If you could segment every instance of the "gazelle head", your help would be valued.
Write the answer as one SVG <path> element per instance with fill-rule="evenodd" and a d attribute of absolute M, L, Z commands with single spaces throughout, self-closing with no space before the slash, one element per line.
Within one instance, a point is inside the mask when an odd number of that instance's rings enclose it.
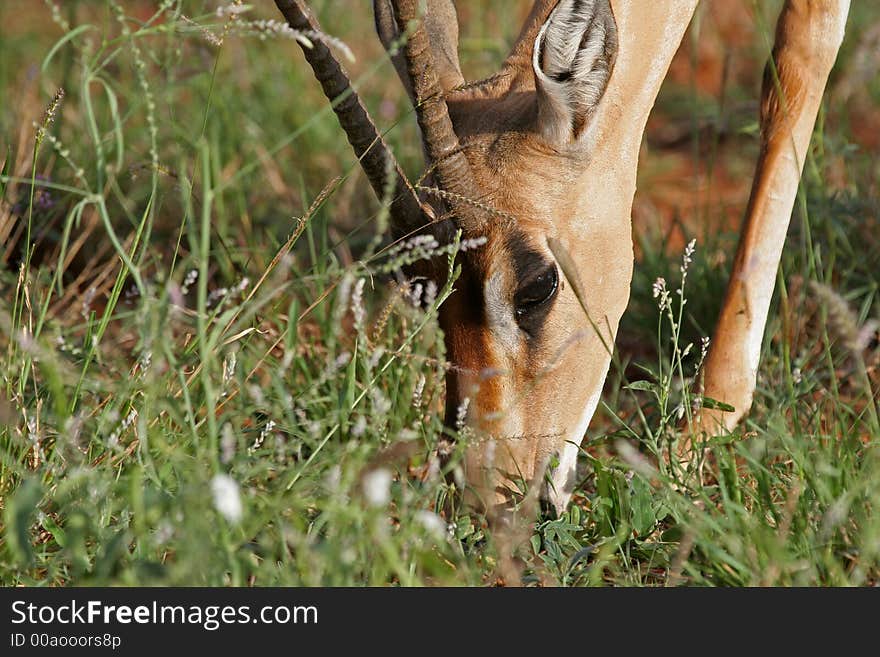
<path fill-rule="evenodd" d="M 620 316 L 627 305 L 633 264 L 630 217 L 641 131 L 666 65 L 660 67 L 655 85 L 632 80 L 651 79 L 650 65 L 633 50 L 626 58 L 619 42 L 619 17 L 608 0 L 544 0 L 536 2 L 515 46 L 497 74 L 479 83 L 466 83 L 459 66 L 457 17 L 451 0 L 374 0 L 377 29 L 414 104 L 431 173 L 428 209 L 396 167 L 397 195 L 391 209 L 398 237 L 429 229 L 447 236 L 460 228 L 465 238 L 485 237 L 484 246 L 459 254 L 462 272 L 453 295 L 441 306 L 440 315 L 450 366 L 447 377 L 447 423 L 454 424 L 464 411 L 472 437 L 466 450 L 465 467 L 470 497 L 488 508 L 505 501 L 521 482 L 544 487 L 544 498 L 561 509 L 574 487 L 577 450 L 601 393 Z M 376 191 L 383 189 L 390 154 L 375 129 L 352 119 L 354 101 L 337 113 Z M 294 28 L 315 29 L 315 22 L 295 24 L 288 9 L 298 10 L 297 0 L 276 0 Z M 305 52 L 327 91 L 316 53 Z M 622 63 L 629 74 L 617 77 Z M 379 158 L 371 173 L 370 157 Z"/>
<path fill-rule="evenodd" d="M 563 0 L 548 12 L 551 3 L 538 4 L 513 51 L 499 72 L 482 83 L 466 84 L 459 67 L 456 16 L 450 0 L 429 1 L 425 29 L 438 85 L 426 89 L 418 50 L 407 47 L 396 63 L 416 107 L 427 104 L 439 90 L 446 102 L 458 159 L 444 162 L 452 172 L 437 169 L 436 182 L 446 193 L 446 206 L 435 210 L 453 213 L 451 221 L 467 237 L 485 237 L 484 247 L 461 254 L 462 273 L 453 295 L 439 310 L 450 367 L 446 389 L 447 424 L 459 420 L 464 409 L 472 432 L 464 463 L 470 492 L 484 505 L 500 503 L 524 481 L 530 486 L 546 486 L 545 497 L 562 507 L 574 486 L 577 449 L 596 406 L 608 366 L 618 320 L 628 300 L 632 255 L 628 229 L 621 232 L 619 216 L 608 221 L 593 188 L 582 183 L 596 138 L 593 121 L 613 70 L 617 49 L 617 28 L 608 0 Z M 391 2 L 377 2 L 378 29 L 387 47 L 407 28 L 402 2 L 394 22 Z M 430 141 L 430 129 L 423 128 L 427 156 L 434 165 L 445 157 Z M 550 480 L 545 484 L 541 476 L 550 465 Z"/>

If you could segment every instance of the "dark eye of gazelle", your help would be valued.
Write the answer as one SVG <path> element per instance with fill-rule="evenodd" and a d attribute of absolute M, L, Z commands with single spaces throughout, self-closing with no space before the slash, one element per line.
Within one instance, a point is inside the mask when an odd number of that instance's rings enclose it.
<path fill-rule="evenodd" d="M 516 291 L 514 298 L 515 311 L 517 319 L 523 319 L 533 311 L 543 307 L 557 293 L 559 282 L 556 265 L 552 264 L 536 275 L 525 280 Z"/>

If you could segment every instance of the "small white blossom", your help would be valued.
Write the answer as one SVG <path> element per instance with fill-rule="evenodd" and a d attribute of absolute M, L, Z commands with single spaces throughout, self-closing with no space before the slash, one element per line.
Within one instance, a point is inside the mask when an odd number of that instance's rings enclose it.
<path fill-rule="evenodd" d="M 875 340 L 880 332 L 880 321 L 872 319 L 865 322 L 863 326 L 859 330 L 853 345 L 854 350 L 859 351 L 867 350 Z"/>
<path fill-rule="evenodd" d="M 256 405 L 262 407 L 266 406 L 266 401 L 261 387 L 255 384 L 250 384 L 246 387 L 249 395 Z"/>
<path fill-rule="evenodd" d="M 331 367 L 330 372 L 331 374 L 334 373 L 348 364 L 351 358 L 351 353 L 347 351 L 344 351 L 337 356 L 334 361 Z"/>
<path fill-rule="evenodd" d="M 410 287 L 408 295 L 408 301 L 412 306 L 417 308 L 421 306 L 422 297 L 424 289 L 422 283 L 416 282 Z"/>
<path fill-rule="evenodd" d="M 325 480 L 325 485 L 328 490 L 335 492 L 339 490 L 342 478 L 342 474 L 341 465 L 335 464 L 328 470 Z"/>
<path fill-rule="evenodd" d="M 653 297 L 658 298 L 666 288 L 666 283 L 665 278 L 659 276 L 652 285 Z"/>
<path fill-rule="evenodd" d="M 439 241 L 432 235 L 418 235 L 404 242 L 404 249 L 411 250 L 417 248 L 434 249 L 439 247 Z"/>
<path fill-rule="evenodd" d="M 217 17 L 223 17 L 229 15 L 239 15 L 245 13 L 251 9 L 250 5 L 236 4 L 229 4 L 217 8 L 216 13 Z"/>
<path fill-rule="evenodd" d="M 107 444 L 111 447 L 115 447 L 119 444 L 119 439 L 122 435 L 133 423 L 137 416 L 137 412 L 133 409 L 131 409 L 127 416 L 123 419 L 121 423 L 110 435 L 107 439 Z"/>
<path fill-rule="evenodd" d="M 360 277 L 356 282 L 351 297 L 351 308 L 354 320 L 354 327 L 359 333 L 363 330 L 365 318 L 365 310 L 363 302 L 363 291 L 366 280 Z"/>
<path fill-rule="evenodd" d="M 627 477 L 628 479 L 632 477 L 632 471 L 637 472 L 644 477 L 651 478 L 656 476 L 657 472 L 652 463 L 640 452 L 627 441 L 619 438 L 615 443 L 615 448 L 618 455 L 624 462 L 632 468 Z"/>
<path fill-rule="evenodd" d="M 243 509 L 238 485 L 236 481 L 226 474 L 218 474 L 213 477 L 210 484 L 215 508 L 229 523 L 238 523 L 243 515 Z"/>
<path fill-rule="evenodd" d="M 426 383 L 426 379 L 424 374 L 420 374 L 415 386 L 413 393 L 412 400 L 412 404 L 414 408 L 420 408 L 422 401 L 422 397 L 424 389 Z"/>
<path fill-rule="evenodd" d="M 149 349 L 145 349 L 142 353 L 139 360 L 140 371 L 141 375 L 145 374 L 149 369 L 151 365 L 152 361 L 152 351 Z"/>
<path fill-rule="evenodd" d="M 82 300 L 82 306 L 80 314 L 84 319 L 88 319 L 91 312 L 91 305 L 94 300 L 97 293 L 96 287 L 92 286 L 84 294 Z"/>
<path fill-rule="evenodd" d="M 373 409 L 377 416 L 385 416 L 391 409 L 391 403 L 378 388 L 373 388 L 370 395 Z"/>
<path fill-rule="evenodd" d="M 32 355 L 36 353 L 36 344 L 33 338 L 33 334 L 26 328 L 22 328 L 17 335 L 19 345 L 23 351 Z"/>
<path fill-rule="evenodd" d="M 346 273 L 339 282 L 337 290 L 337 301 L 336 314 L 341 318 L 345 311 L 345 307 L 349 305 L 353 279 L 350 273 Z"/>
<path fill-rule="evenodd" d="M 456 429 L 461 430 L 464 426 L 470 402 L 469 397 L 465 397 L 460 403 L 457 409 L 456 416 Z"/>
<path fill-rule="evenodd" d="M 220 287 L 210 292 L 206 300 L 206 304 L 209 308 L 214 305 L 218 302 L 225 299 L 225 298 L 229 293 L 229 288 L 225 287 Z"/>
<path fill-rule="evenodd" d="M 427 282 L 425 288 L 424 299 L 424 303 L 426 307 L 431 307 L 435 302 L 438 289 L 436 282 L 432 280 Z"/>
<path fill-rule="evenodd" d="M 683 258 L 681 269 L 681 273 L 687 273 L 688 268 L 692 261 L 692 257 L 695 251 L 696 240 L 694 237 L 687 245 L 684 253 Z"/>
<path fill-rule="evenodd" d="M 447 525 L 437 514 L 426 510 L 418 510 L 415 516 L 416 521 L 420 524 L 437 540 L 442 540 L 446 537 Z"/>
<path fill-rule="evenodd" d="M 379 361 L 385 353 L 384 347 L 378 346 L 373 352 L 370 357 L 369 364 L 370 362 L 370 369 L 374 368 L 378 365 Z"/>
<path fill-rule="evenodd" d="M 166 521 L 159 526 L 153 535 L 153 540 L 156 545 L 161 547 L 168 543 L 174 535 L 174 530 L 172 525 Z"/>
<path fill-rule="evenodd" d="M 271 433 L 277 424 L 270 418 L 252 445 L 248 450 L 248 454 L 252 454 L 262 446 L 265 440 Z"/>
<path fill-rule="evenodd" d="M 486 244 L 487 240 L 486 236 L 481 236 L 475 238 L 465 239 L 461 241 L 459 246 L 459 250 L 463 252 L 465 251 L 472 250 Z"/>
<path fill-rule="evenodd" d="M 355 423 L 351 430 L 351 435 L 355 438 L 359 438 L 363 436 L 367 428 L 367 424 L 366 417 L 362 415 L 359 415 Z"/>
<path fill-rule="evenodd" d="M 372 506 L 377 507 L 385 506 L 390 501 L 390 487 L 392 480 L 392 474 L 387 468 L 379 468 L 370 472 L 363 477 L 363 491 L 368 503 Z"/>
<path fill-rule="evenodd" d="M 658 306 L 661 312 L 669 307 L 669 294 L 665 278 L 659 276 L 652 285 L 653 298 L 659 298 Z"/>
<path fill-rule="evenodd" d="M 186 295 L 188 292 L 190 287 L 194 284 L 198 277 L 199 273 L 197 269 L 192 269 L 187 273 L 181 286 L 180 291 L 182 295 Z"/>
<path fill-rule="evenodd" d="M 236 438 L 231 424 L 228 422 L 223 425 L 221 432 L 221 461 L 224 465 L 230 463 L 234 458 L 236 447 Z"/>
<path fill-rule="evenodd" d="M 676 291 L 679 296 L 682 297 L 682 304 L 685 304 L 684 295 L 684 289 L 687 277 L 688 269 L 692 261 L 692 257 L 695 251 L 696 239 L 692 239 L 686 247 L 680 269 L 682 276 L 681 286 Z"/>
<path fill-rule="evenodd" d="M 237 362 L 237 353 L 234 351 L 230 351 L 224 359 L 222 380 L 225 387 L 230 382 L 234 376 Z"/>

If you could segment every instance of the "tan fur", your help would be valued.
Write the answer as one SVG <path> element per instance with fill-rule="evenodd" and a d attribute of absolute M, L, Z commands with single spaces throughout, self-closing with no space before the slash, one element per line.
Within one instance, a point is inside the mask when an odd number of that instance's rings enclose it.
<path fill-rule="evenodd" d="M 736 407 L 734 412 L 704 411 L 698 428 L 713 434 L 725 429 L 732 429 L 750 408 L 755 385 L 762 337 L 784 242 L 812 132 L 824 89 L 842 39 L 850 0 L 787 0 L 778 22 L 774 51 L 775 71 L 768 67 L 762 94 L 762 147 L 741 237 L 728 288 L 705 368 L 705 395 Z"/>
<path fill-rule="evenodd" d="M 578 129 L 567 139 L 566 125 L 542 126 L 565 112 L 541 109 L 543 88 L 537 88 L 532 53 L 536 37 L 558 3 L 554 0 L 539 0 L 501 71 L 483 84 L 462 86 L 453 6 L 449 0 L 428 0 L 426 24 L 453 126 L 469 165 L 479 202 L 497 210 L 496 216 L 478 226 L 462 225 L 466 232 L 488 238 L 485 248 L 462 257 L 464 272 L 457 291 L 441 309 L 441 319 L 451 366 L 447 388 L 447 419 L 452 423 L 467 398 L 471 437 L 465 461 L 470 498 L 487 507 L 506 502 L 521 483 L 540 487 L 547 464 L 564 454 L 563 466 L 553 473 L 547 497 L 560 510 L 571 493 L 574 446 L 579 445 L 605 380 L 619 320 L 628 303 L 633 264 L 630 215 L 635 188 L 639 150 L 648 115 L 698 0 L 611 0 L 616 37 L 616 54 L 607 88 L 596 106 L 580 109 Z M 706 366 L 706 394 L 738 407 L 728 418 L 704 412 L 702 428 L 731 427 L 750 406 L 761 338 L 783 242 L 811 132 L 827 77 L 841 42 L 849 0 L 787 0 L 780 18 L 774 53 L 779 77 L 771 76 L 763 91 L 762 150 L 743 234 L 724 307 Z M 540 344 L 531 343 L 505 316 L 505 299 L 516 293 L 515 262 L 506 242 L 512 233 L 562 268 L 560 290 L 542 330 Z M 475 312 L 475 299 L 486 302 L 486 313 Z"/>
<path fill-rule="evenodd" d="M 630 218 L 641 135 L 658 89 L 697 2 L 666 1 L 649 3 L 612 2 L 621 42 L 609 85 L 585 135 L 586 143 L 567 150 L 546 143 L 536 125 L 535 86 L 531 60 L 516 48 L 494 83 L 448 95 L 449 110 L 483 200 L 513 217 L 534 246 L 554 259 L 547 240 L 556 240 L 577 265 L 577 286 L 564 280 L 547 325 L 545 344 L 536 356 L 527 360 L 524 343 L 512 350 L 484 326 L 456 323 L 454 304 L 443 311 L 443 324 L 454 365 L 463 345 L 470 344 L 467 369 L 496 372 L 491 378 L 456 374 L 448 408 L 455 408 L 466 395 L 470 399 L 469 422 L 478 435 L 465 461 L 472 495 L 488 506 L 506 501 L 506 489 L 517 489 L 520 481 L 539 486 L 545 466 L 569 444 L 581 442 L 585 404 L 602 389 L 619 320 L 628 302 L 633 260 Z M 501 218 L 484 229 L 491 244 L 500 242 L 510 225 Z M 490 268 L 512 270 L 512 265 L 496 248 Z M 550 490 L 547 495 L 559 509 L 568 501 L 565 492 Z M 541 24 L 556 4 L 548 3 L 534 23 Z M 574 286 L 583 292 L 589 319 L 574 293 Z"/>

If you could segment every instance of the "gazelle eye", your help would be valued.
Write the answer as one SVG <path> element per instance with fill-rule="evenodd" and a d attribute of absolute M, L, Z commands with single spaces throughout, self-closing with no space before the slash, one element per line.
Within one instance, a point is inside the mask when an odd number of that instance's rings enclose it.
<path fill-rule="evenodd" d="M 555 265 L 552 265 L 537 275 L 525 280 L 514 295 L 515 312 L 518 319 L 543 306 L 555 295 L 558 289 L 558 273 Z"/>

